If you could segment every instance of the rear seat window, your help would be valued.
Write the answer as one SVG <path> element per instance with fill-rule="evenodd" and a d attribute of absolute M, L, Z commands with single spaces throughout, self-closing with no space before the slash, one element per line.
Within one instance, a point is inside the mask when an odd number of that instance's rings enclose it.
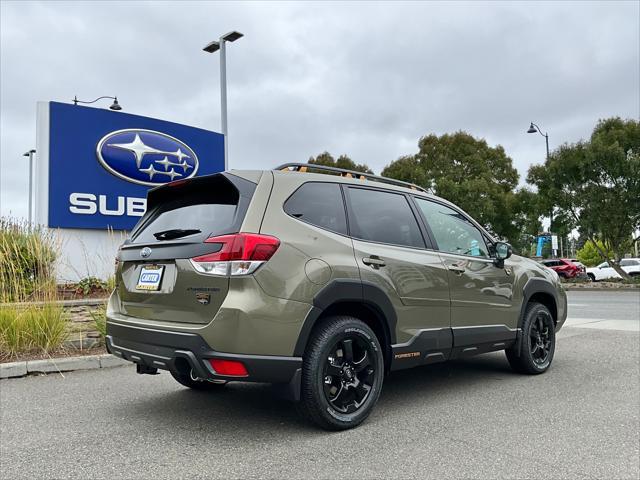
<path fill-rule="evenodd" d="M 373 190 L 351 187 L 349 191 L 350 206 L 353 213 L 349 218 L 352 236 L 364 240 L 410 247 L 424 248 L 425 244 L 416 219 L 404 195 Z"/>
<path fill-rule="evenodd" d="M 285 202 L 284 209 L 287 214 L 302 221 L 330 231 L 346 235 L 347 231 L 345 211 L 341 191 L 338 184 L 332 183 L 310 182 L 303 185 Z"/>

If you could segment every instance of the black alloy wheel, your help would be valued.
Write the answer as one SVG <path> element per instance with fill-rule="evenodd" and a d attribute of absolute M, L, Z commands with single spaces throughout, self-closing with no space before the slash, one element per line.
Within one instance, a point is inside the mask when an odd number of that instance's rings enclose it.
<path fill-rule="evenodd" d="M 539 310 L 530 324 L 529 339 L 529 346 L 532 359 L 537 365 L 544 366 L 549 360 L 551 349 L 551 331 L 554 327 L 553 320 L 547 311 Z"/>
<path fill-rule="evenodd" d="M 555 351 L 555 321 L 548 308 L 544 305 L 533 301 L 527 305 L 522 325 L 519 342 L 509 348 L 505 352 L 509 363 L 514 370 L 520 373 L 531 374 L 542 374 L 551 366 Z"/>
<path fill-rule="evenodd" d="M 326 400 L 338 411 L 344 413 L 352 413 L 359 409 L 366 401 L 372 390 L 377 372 L 375 366 L 370 360 L 374 354 L 370 343 L 359 336 L 349 335 L 335 343 L 326 359 L 323 371 L 324 383 L 324 392 Z"/>

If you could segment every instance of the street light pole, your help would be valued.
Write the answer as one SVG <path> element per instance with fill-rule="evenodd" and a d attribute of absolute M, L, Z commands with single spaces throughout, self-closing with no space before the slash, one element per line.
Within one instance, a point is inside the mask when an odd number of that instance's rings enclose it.
<path fill-rule="evenodd" d="M 228 135 L 227 112 L 227 102 L 226 67 L 226 41 L 220 41 L 220 71 L 221 117 L 221 121 L 222 133 L 224 136 L 225 143 L 224 147 L 225 161 L 225 171 L 228 167 Z"/>
<path fill-rule="evenodd" d="M 32 215 L 33 208 L 32 210 L 33 194 L 33 156 L 37 150 L 31 149 L 22 155 L 29 158 L 29 188 L 28 211 L 28 216 L 29 226 L 32 226 Z"/>
<path fill-rule="evenodd" d="M 233 42 L 244 36 L 241 32 L 233 31 L 222 36 L 216 41 L 211 42 L 202 49 L 206 52 L 213 53 L 220 50 L 220 78 L 221 100 L 221 127 L 224 138 L 224 169 L 228 170 L 228 135 L 227 112 L 226 61 L 226 42 Z"/>
<path fill-rule="evenodd" d="M 530 121 L 530 126 L 526 133 L 538 133 L 544 137 L 545 137 L 546 147 L 546 156 L 547 162 L 550 158 L 549 145 L 549 140 L 548 133 L 542 133 L 542 132 L 538 125 L 537 125 Z M 551 225 L 553 221 L 553 206 L 550 213 L 550 224 L 549 229 L 551 232 Z M 562 246 L 560 249 L 561 257 L 562 255 Z M 563 241 L 560 239 L 561 243 Z"/>
<path fill-rule="evenodd" d="M 544 133 L 544 135 L 538 126 L 532 122 L 530 122 L 530 126 L 528 130 L 527 129 L 527 133 L 540 133 L 544 138 L 545 136 L 546 146 L 546 159 L 548 160 L 550 156 L 549 147 L 549 142 L 548 133 Z"/>

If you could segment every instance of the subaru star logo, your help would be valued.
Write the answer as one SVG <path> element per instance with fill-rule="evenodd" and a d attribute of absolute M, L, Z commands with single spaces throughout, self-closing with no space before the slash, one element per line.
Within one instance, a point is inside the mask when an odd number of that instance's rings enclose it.
<path fill-rule="evenodd" d="M 196 154 L 191 148 L 179 140 L 163 133 L 144 129 L 126 129 L 112 132 L 104 136 L 97 144 L 97 156 L 99 161 L 106 170 L 112 174 L 127 181 L 143 185 L 154 186 L 162 185 L 174 180 L 193 177 L 197 172 L 199 164 Z"/>
<path fill-rule="evenodd" d="M 145 247 L 140 251 L 140 255 L 142 258 L 146 258 L 150 256 L 152 252 L 152 251 L 149 247 Z"/>

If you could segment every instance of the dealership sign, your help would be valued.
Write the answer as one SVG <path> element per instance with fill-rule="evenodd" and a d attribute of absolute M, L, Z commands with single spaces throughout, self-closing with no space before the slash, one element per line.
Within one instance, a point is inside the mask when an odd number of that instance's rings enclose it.
<path fill-rule="evenodd" d="M 149 189 L 176 180 L 215 173 L 224 170 L 224 138 L 221 134 L 192 127 L 151 118 L 94 108 L 50 102 L 45 104 L 46 110 L 39 111 L 39 135 L 48 136 L 48 141 L 40 142 L 39 161 L 47 163 L 42 170 L 49 180 L 39 179 L 47 191 L 46 205 L 40 204 L 40 212 L 46 211 L 46 224 L 50 227 L 65 228 L 130 230 L 144 213 L 146 206 L 146 194 Z M 48 153 L 48 160 L 41 157 Z"/>

